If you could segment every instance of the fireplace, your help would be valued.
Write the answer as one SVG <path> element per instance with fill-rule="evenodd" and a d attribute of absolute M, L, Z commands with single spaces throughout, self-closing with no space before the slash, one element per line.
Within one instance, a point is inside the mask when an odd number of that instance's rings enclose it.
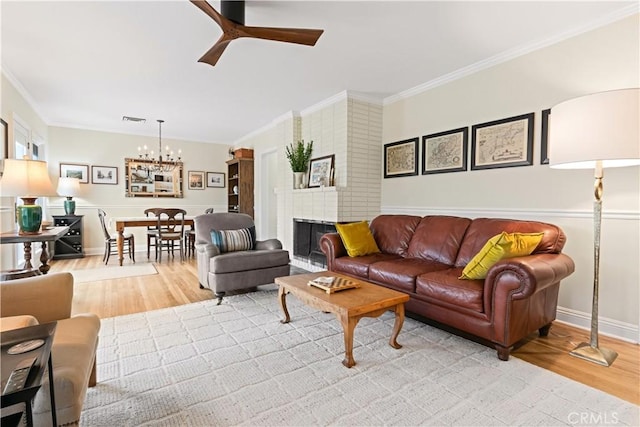
<path fill-rule="evenodd" d="M 319 240 L 323 234 L 328 233 L 337 232 L 333 222 L 329 222 L 295 218 L 293 220 L 294 231 L 293 234 L 294 258 L 319 266 L 326 267 L 326 258 L 320 249 L 319 244 Z"/>

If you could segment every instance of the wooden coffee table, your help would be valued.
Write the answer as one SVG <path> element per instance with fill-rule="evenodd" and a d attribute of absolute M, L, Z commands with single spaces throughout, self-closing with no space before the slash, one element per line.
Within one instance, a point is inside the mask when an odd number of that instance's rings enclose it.
<path fill-rule="evenodd" d="M 305 304 L 322 311 L 334 313 L 342 324 L 344 334 L 345 354 L 343 365 L 349 368 L 356 364 L 353 355 L 353 344 L 354 330 L 359 320 L 363 317 L 378 317 L 388 310 L 393 310 L 395 314 L 395 323 L 389 343 L 392 347 L 398 349 L 402 347 L 396 340 L 404 322 L 404 303 L 409 300 L 409 295 L 334 272 L 321 272 L 275 278 L 275 283 L 279 285 L 279 299 L 285 318 L 281 323 L 289 323 L 290 317 L 286 305 L 286 296 L 288 292 L 294 295 Z M 349 289 L 329 294 L 322 290 L 307 284 L 311 280 L 321 276 L 328 276 L 343 277 L 358 283 L 361 287 L 354 289 Z"/>

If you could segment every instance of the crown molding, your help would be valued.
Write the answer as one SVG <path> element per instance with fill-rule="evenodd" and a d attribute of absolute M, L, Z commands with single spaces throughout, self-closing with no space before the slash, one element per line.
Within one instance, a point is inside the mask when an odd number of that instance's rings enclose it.
<path fill-rule="evenodd" d="M 50 126 L 50 121 L 42 111 L 38 104 L 28 91 L 9 69 L 4 65 L 0 65 L 0 72 L 14 87 L 27 103 L 47 126 Z"/>
<path fill-rule="evenodd" d="M 552 45 L 618 21 L 640 12 L 640 3 L 635 3 L 611 13 L 604 15 L 597 20 L 585 25 L 580 26 L 545 39 L 523 45 L 500 53 L 493 56 L 439 77 L 409 89 L 387 97 L 383 101 L 383 105 L 388 105 L 414 96 L 429 90 L 435 88 L 508 61 L 532 52 Z"/>

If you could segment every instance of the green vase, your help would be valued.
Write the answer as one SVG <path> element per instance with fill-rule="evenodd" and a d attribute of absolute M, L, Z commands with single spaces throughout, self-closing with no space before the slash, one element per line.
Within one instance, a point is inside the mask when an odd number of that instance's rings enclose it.
<path fill-rule="evenodd" d="M 34 199 L 32 203 L 25 200 L 25 204 L 17 206 L 17 220 L 19 227 L 19 232 L 22 234 L 39 234 L 42 221 L 42 208 L 38 205 L 36 205 Z"/>
<path fill-rule="evenodd" d="M 75 214 L 76 202 L 70 198 L 69 198 L 65 200 L 64 201 L 64 209 L 66 214 L 69 215 L 73 215 Z"/>

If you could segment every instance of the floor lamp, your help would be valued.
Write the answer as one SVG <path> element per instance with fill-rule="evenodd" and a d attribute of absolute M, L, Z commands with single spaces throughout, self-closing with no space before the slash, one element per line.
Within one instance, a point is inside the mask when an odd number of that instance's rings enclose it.
<path fill-rule="evenodd" d="M 603 168 L 633 166 L 640 165 L 640 88 L 608 91 L 584 96 L 563 102 L 553 107 L 550 116 L 549 151 L 550 167 L 565 169 L 595 169 L 594 232 L 594 275 L 590 342 L 580 344 L 569 354 L 604 366 L 610 366 L 617 356 L 616 352 L 598 346 L 598 306 L 601 221 L 603 186 Z"/>

